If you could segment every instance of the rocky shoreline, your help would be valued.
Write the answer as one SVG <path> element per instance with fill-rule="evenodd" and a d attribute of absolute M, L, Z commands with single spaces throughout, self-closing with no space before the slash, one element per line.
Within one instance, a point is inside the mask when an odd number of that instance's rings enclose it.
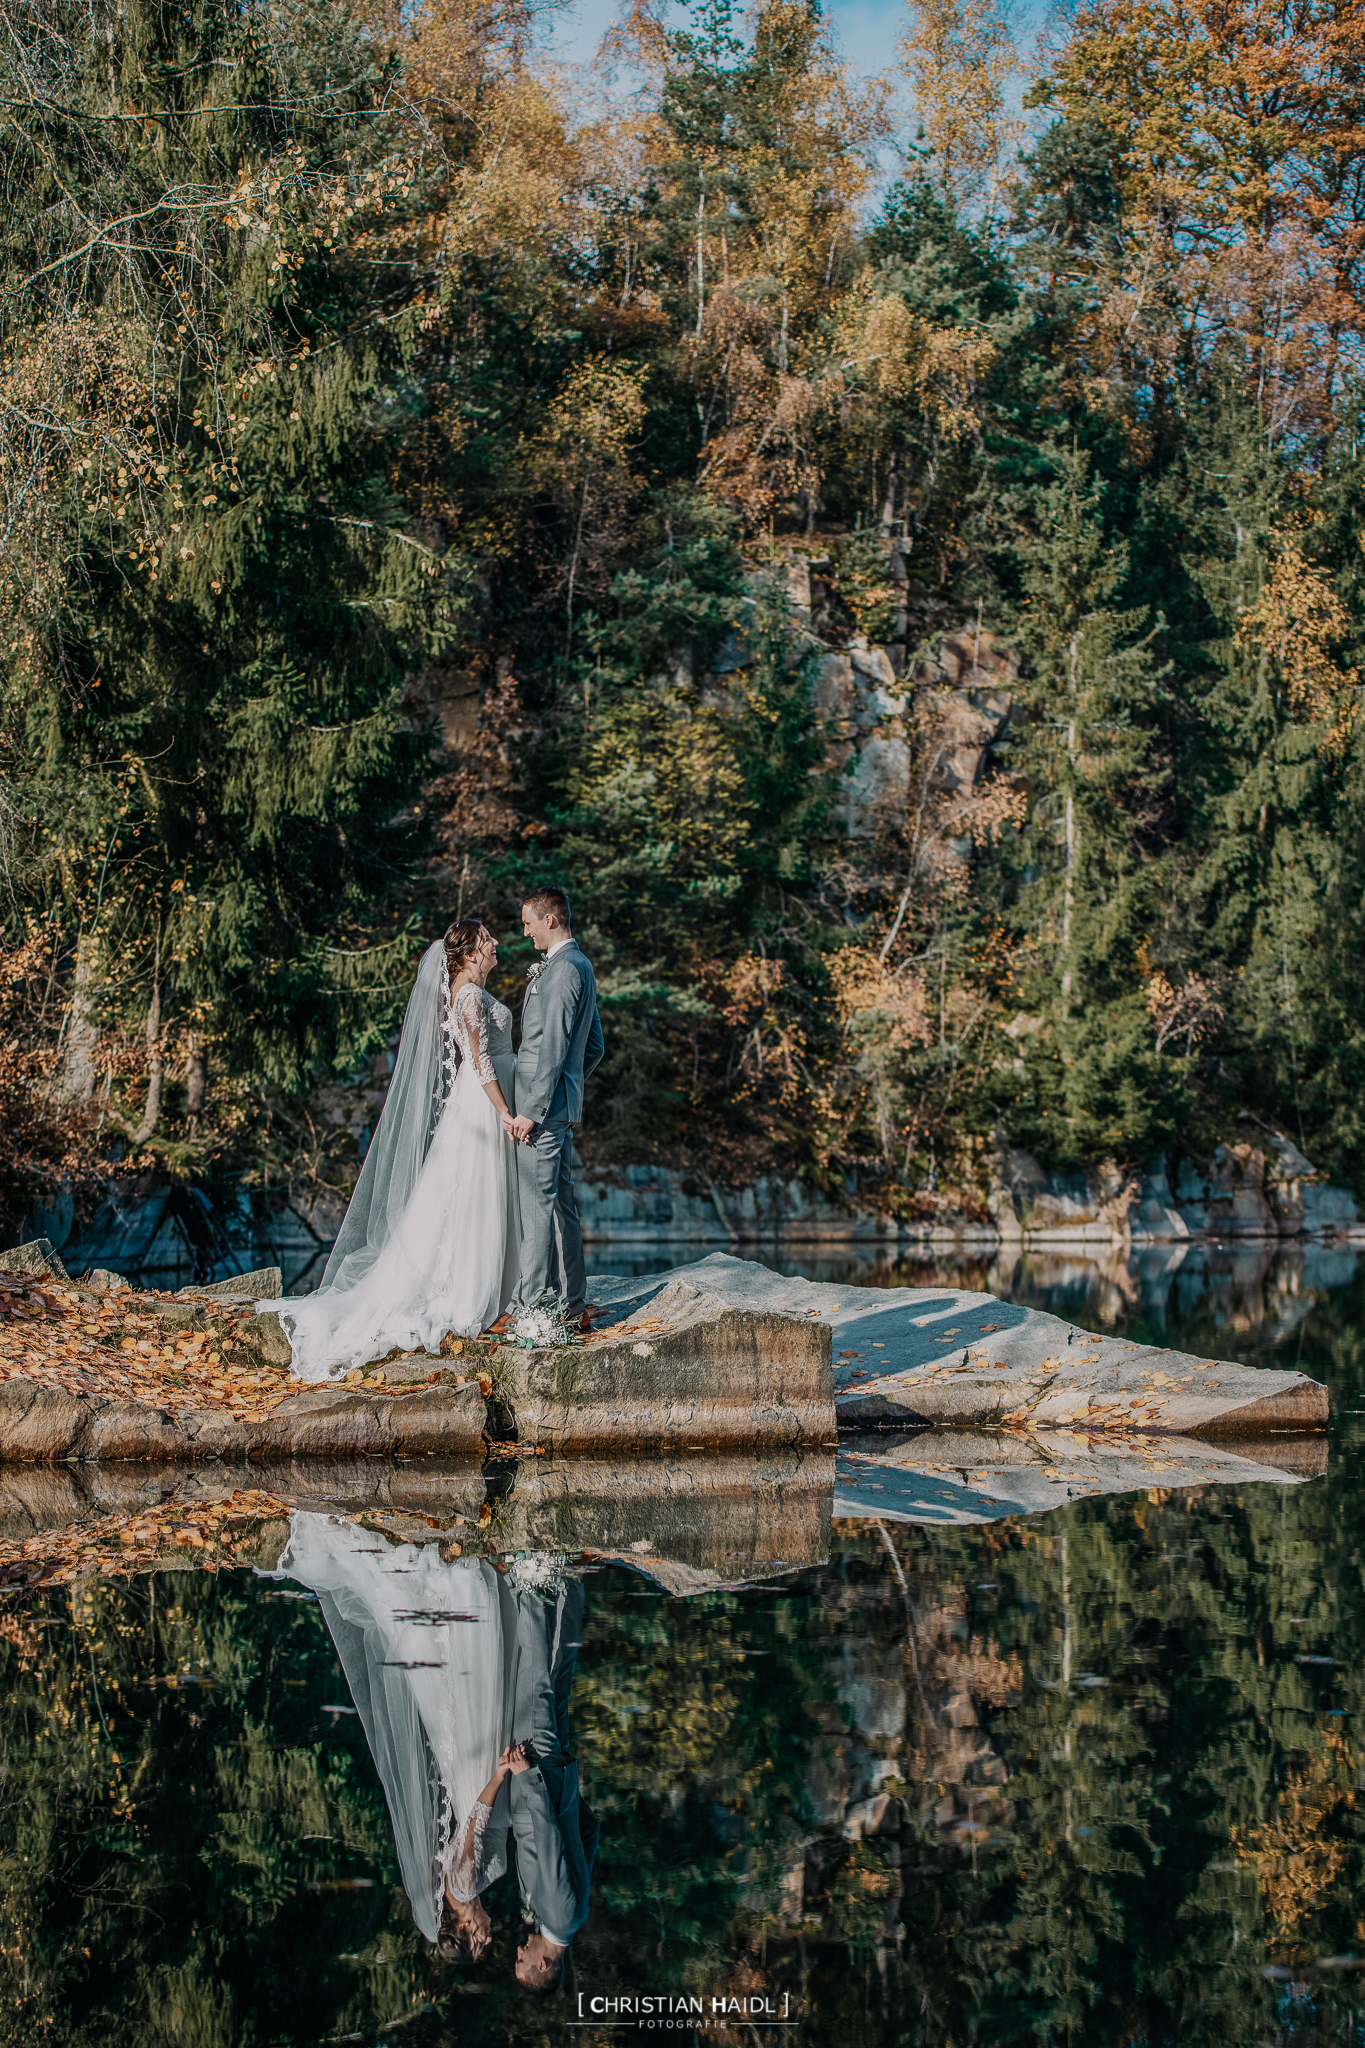
<path fill-rule="evenodd" d="M 107 1273 L 72 1282 L 51 1247 L 37 1242 L 0 1258 L 0 1399 L 0 1463 L 101 1462 L 184 1463 L 452 1456 L 475 1459 L 508 1443 L 535 1454 L 624 1457 L 835 1446 L 839 1431 L 920 1428 L 1006 1430 L 1031 1439 L 1062 1429 L 1098 1441 L 1261 1436 L 1322 1430 L 1328 1418 L 1327 1389 L 1300 1373 L 1246 1367 L 1077 1331 L 1056 1317 L 962 1288 L 871 1289 L 789 1278 L 723 1253 L 645 1280 L 592 1282 L 597 1324 L 587 1341 L 538 1351 L 493 1338 L 443 1340 L 441 1355 L 394 1353 L 329 1385 L 306 1385 L 290 1375 L 288 1341 L 277 1317 L 252 1305 L 281 1291 L 278 1269 L 168 1296 L 134 1291 Z"/>
<path fill-rule="evenodd" d="M 916 1195 L 920 1215 L 901 1220 L 860 1205 L 852 1185 L 838 1201 L 798 1181 L 766 1177 L 743 1189 L 723 1189 L 695 1174 L 663 1166 L 585 1167 L 578 1178 L 585 1239 L 589 1244 L 722 1244 L 767 1241 L 874 1246 L 888 1252 L 920 1246 L 989 1253 L 1010 1246 L 1099 1251 L 1241 1239 L 1365 1242 L 1365 1225 L 1351 1191 L 1332 1185 L 1283 1133 L 1258 1129 L 1253 1140 L 1219 1146 L 1203 1171 L 1191 1159 L 1159 1160 L 1137 1175 L 1106 1166 L 1071 1175 L 1047 1172 L 1028 1153 L 1002 1148 L 983 1166 L 982 1185 L 968 1207 L 961 1195 Z"/>
<path fill-rule="evenodd" d="M 815 1256 L 890 1259 L 928 1254 L 987 1260 L 1032 1251 L 1110 1261 L 1115 1255 L 1226 1244 L 1365 1248 L 1365 1222 L 1350 1191 L 1331 1184 L 1284 1134 L 1257 1130 L 1256 1140 L 1221 1146 L 1205 1170 L 1186 1158 L 1156 1161 L 1142 1173 L 1125 1175 L 1110 1165 L 1074 1175 L 1048 1173 L 1028 1154 L 1007 1149 L 980 1156 L 973 1187 L 919 1192 L 909 1199 L 913 1213 L 894 1218 L 865 1204 L 854 1184 L 833 1195 L 776 1175 L 739 1188 L 720 1187 L 701 1171 L 655 1164 L 606 1165 L 575 1161 L 585 1243 L 599 1258 L 621 1260 L 643 1255 L 662 1265 L 748 1245 L 809 1248 Z M 119 1208 L 109 1203 L 81 1233 L 71 1231 L 71 1216 L 49 1218 L 53 1243 L 72 1270 L 105 1265 L 135 1275 L 187 1278 L 199 1262 L 277 1264 L 291 1277 L 319 1276 L 343 1212 L 336 1203 L 288 1206 L 263 1223 L 246 1208 L 213 1244 L 189 1244 L 173 1206 L 150 1194 Z"/>

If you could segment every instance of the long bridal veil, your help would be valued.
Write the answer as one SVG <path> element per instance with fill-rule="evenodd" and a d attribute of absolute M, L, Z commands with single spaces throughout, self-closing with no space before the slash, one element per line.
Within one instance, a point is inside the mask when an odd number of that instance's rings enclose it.
<path fill-rule="evenodd" d="M 486 1075 L 474 1053 L 458 1065 L 444 943 L 436 942 L 424 954 L 408 1008 L 388 1097 L 321 1284 L 314 1294 L 257 1303 L 260 1311 L 275 1311 L 290 1341 L 293 1373 L 315 1383 L 397 1352 L 435 1352 L 449 1330 L 463 1337 L 476 1334 L 497 1318 L 515 1288 L 520 1236 L 516 1155 L 485 1088 Z M 488 1023 L 488 1058 L 509 1103 L 513 1097 L 515 1068 L 508 1011 L 473 989 L 469 1005 Z"/>
<path fill-rule="evenodd" d="M 443 941 L 437 940 L 424 953 L 404 1018 L 395 1066 L 379 1121 L 318 1290 L 345 1291 L 353 1288 L 367 1275 L 397 1228 L 429 1150 L 452 1077 L 446 1024 L 449 1006 L 449 978 Z"/>
<path fill-rule="evenodd" d="M 418 1928 L 433 1943 L 439 1933 L 447 1852 L 463 1840 L 477 1800 L 511 1734 L 517 1635 L 516 1595 L 501 1575 L 483 1558 L 440 1559 L 437 1544 L 395 1544 L 345 1519 L 297 1511 L 291 1515 L 291 1537 L 276 1569 L 261 1576 L 292 1579 L 316 1592 L 384 1790 L 403 1884 Z M 506 1869 L 507 1799 L 505 1787 L 480 1838 L 478 1890 L 493 1882 Z"/>

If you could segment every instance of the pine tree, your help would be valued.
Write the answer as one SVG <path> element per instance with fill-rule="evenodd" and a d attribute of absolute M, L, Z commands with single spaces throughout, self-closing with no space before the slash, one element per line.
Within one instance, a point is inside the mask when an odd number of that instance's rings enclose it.
<path fill-rule="evenodd" d="M 1178 1074 L 1152 1048 L 1141 946 L 1159 919 L 1163 873 L 1160 826 L 1165 784 L 1153 727 L 1166 673 L 1154 658 L 1148 614 L 1111 605 L 1127 578 L 1128 549 L 1106 538 L 1102 493 L 1085 452 L 1073 447 L 1058 456 L 1056 479 L 1037 499 L 1019 545 L 1025 594 L 1017 627 L 1024 663 L 1021 684 L 1031 714 L 1023 760 L 1032 784 L 1029 821 L 1019 846 L 1023 870 L 1014 916 L 1033 969 L 1025 979 L 1041 1027 L 1020 1036 L 1023 1049 L 999 1077 L 1007 1089 L 1018 1075 L 1020 1095 L 1002 1103 L 1002 1119 L 1051 1158 L 1078 1162 L 1106 1155 L 1145 1161 L 1180 1120 Z"/>
<path fill-rule="evenodd" d="M 1348 658 L 1359 646 L 1359 550 L 1340 528 L 1340 506 L 1358 490 L 1358 464 L 1344 448 L 1331 482 L 1331 522 L 1291 488 L 1257 413 L 1234 392 L 1226 392 L 1192 446 L 1185 500 L 1187 570 L 1205 606 L 1190 692 L 1198 726 L 1188 757 L 1197 863 L 1193 875 L 1191 948 L 1222 967 L 1229 993 L 1228 1075 L 1232 1092 L 1290 1126 L 1302 1143 L 1325 1143 L 1345 1165 L 1360 1129 L 1353 1106 L 1364 1048 L 1355 1016 L 1352 963 L 1361 960 L 1362 770 L 1358 672 Z"/>
<path fill-rule="evenodd" d="M 581 618 L 572 667 L 533 760 L 532 802 L 549 827 L 536 856 L 514 863 L 519 889 L 549 870 L 574 890 L 575 922 L 595 951 L 607 1030 L 607 1058 L 598 1099 L 609 1106 L 617 1146 L 649 1144 L 684 1133 L 683 1112 L 748 1091 L 737 1055 L 737 1017 L 766 975 L 751 964 L 782 953 L 791 927 L 787 901 L 809 889 L 823 862 L 834 788 L 810 658 L 793 641 L 782 572 L 745 581 L 731 518 L 694 491 L 679 489 L 656 500 L 643 523 L 634 565 L 616 576 L 609 597 Z M 780 1094 L 801 1082 L 784 1053 Z M 785 977 L 770 970 L 763 1001 Z M 725 644 L 729 649 L 720 675 L 711 670 Z"/>
<path fill-rule="evenodd" d="M 404 378 L 404 325 L 420 279 L 385 256 L 388 221 L 414 183 L 371 44 L 326 0 L 277 15 L 203 0 L 172 14 L 152 4 L 77 10 L 58 0 L 6 61 L 21 114 L 5 133 L 10 183 L 23 200 L 7 217 L 3 256 L 8 308 L 0 402 L 12 417 L 42 364 L 58 369 L 66 415 L 7 439 L 3 472 L 18 547 L 7 556 L 4 749 L 47 859 L 44 892 L 92 968 L 102 1020 L 145 1028 L 151 1085 L 135 1136 L 152 1135 L 166 1038 L 190 1029 L 238 1074 L 290 1084 L 355 1056 L 395 1015 L 411 946 L 404 895 L 418 850 L 411 803 L 426 742 L 401 707 L 403 680 L 439 640 L 460 588 L 435 551 L 410 534 L 387 480 L 419 401 Z M 48 98 L 36 93 L 30 71 L 43 60 L 58 73 Z M 75 194 L 76 211 L 54 213 L 48 183 Z M 44 487 L 23 498 L 25 459 Z M 119 222 L 133 213 L 144 224 L 130 241 Z"/>

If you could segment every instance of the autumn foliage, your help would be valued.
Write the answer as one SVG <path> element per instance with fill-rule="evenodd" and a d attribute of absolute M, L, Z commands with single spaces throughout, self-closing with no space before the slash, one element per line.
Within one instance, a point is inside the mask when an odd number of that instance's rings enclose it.
<path fill-rule="evenodd" d="M 795 1173 L 909 1216 L 982 1205 L 991 1156 L 1017 1144 L 1055 1165 L 1133 1170 L 1174 1147 L 1207 1155 L 1246 1106 L 1352 1173 L 1365 1050 L 1354 990 L 1362 954 L 1360 290 L 1365 19 L 1357 6 L 1097 0 L 1030 53 L 994 0 L 912 0 L 880 77 L 855 76 L 820 10 L 799 0 L 625 9 L 594 72 L 567 67 L 527 2 L 103 9 L 48 0 L 5 16 L 3 160 L 12 201 L 0 234 L 0 639 L 7 1229 L 131 1173 L 345 1195 L 419 948 L 454 915 L 477 909 L 509 937 L 506 995 L 521 983 L 514 918 L 525 888 L 563 880 L 598 968 L 609 1044 L 582 1143 L 600 1161 L 668 1160 L 706 1180 Z"/>

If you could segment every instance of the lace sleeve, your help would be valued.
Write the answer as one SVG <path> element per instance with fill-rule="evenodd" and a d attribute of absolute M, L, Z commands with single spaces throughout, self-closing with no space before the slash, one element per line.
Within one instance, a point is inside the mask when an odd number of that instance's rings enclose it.
<path fill-rule="evenodd" d="M 493 1807 L 476 1800 L 458 1840 L 450 1843 L 445 1853 L 444 1876 L 452 1897 L 459 1902 L 471 1901 L 490 1881 L 484 1850 L 485 1839 Z"/>
<path fill-rule="evenodd" d="M 471 1061 L 481 1084 L 494 1083 L 497 1078 L 488 1050 L 487 1012 L 482 992 L 472 984 L 466 983 L 456 991 L 452 1008 L 452 1027 L 462 1055 Z"/>
<path fill-rule="evenodd" d="M 441 958 L 441 998 L 442 1072 L 436 1091 L 436 1112 L 438 1116 L 455 1083 L 459 1060 L 459 1052 L 453 1028 L 452 993 L 448 964 L 443 947 Z"/>

